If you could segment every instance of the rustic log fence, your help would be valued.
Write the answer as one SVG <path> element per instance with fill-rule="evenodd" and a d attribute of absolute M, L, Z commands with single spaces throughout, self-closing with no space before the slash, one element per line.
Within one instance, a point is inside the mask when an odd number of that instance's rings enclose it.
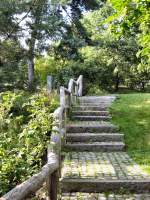
<path fill-rule="evenodd" d="M 77 103 L 77 98 L 81 96 L 82 96 L 83 81 L 83 77 L 81 74 L 77 80 L 77 81 L 70 79 L 69 83 L 68 84 L 68 88 L 62 87 L 61 85 L 60 90 L 60 107 L 59 107 L 55 110 L 53 114 L 54 118 L 54 123 L 50 140 L 50 143 L 47 152 L 47 162 L 42 168 L 39 173 L 36 174 L 24 182 L 17 186 L 2 197 L 0 200 L 23 200 L 27 198 L 32 194 L 34 194 L 42 187 L 45 182 L 47 187 L 48 195 L 47 199 L 50 200 L 57 200 L 58 188 L 58 182 L 60 174 L 61 162 L 61 149 L 64 143 L 65 143 L 66 123 L 67 112 L 69 111 L 73 104 Z"/>

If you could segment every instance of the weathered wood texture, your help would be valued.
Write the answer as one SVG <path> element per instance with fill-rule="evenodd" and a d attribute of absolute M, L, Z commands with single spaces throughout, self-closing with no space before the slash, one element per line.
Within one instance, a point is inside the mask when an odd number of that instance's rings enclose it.
<path fill-rule="evenodd" d="M 75 105 L 78 96 L 82 96 L 83 84 L 83 77 L 84 76 L 80 75 L 77 81 L 76 81 L 72 79 L 71 78 L 68 84 L 68 88 L 65 88 L 61 86 L 60 89 L 60 106 L 62 106 L 66 108 L 68 108 L 72 106 L 74 103 Z"/>
<path fill-rule="evenodd" d="M 77 83 L 79 87 L 78 92 L 78 96 L 82 97 L 80 96 L 82 96 L 83 88 L 83 75 L 80 75 L 77 81 Z"/>

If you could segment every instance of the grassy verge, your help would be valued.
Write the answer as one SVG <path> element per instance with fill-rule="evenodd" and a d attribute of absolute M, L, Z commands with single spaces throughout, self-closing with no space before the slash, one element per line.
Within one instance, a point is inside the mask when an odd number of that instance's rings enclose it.
<path fill-rule="evenodd" d="M 150 93 L 136 93 L 134 94 L 120 94 L 118 100 L 114 102 L 114 103 L 111 108 L 112 118 L 112 122 L 115 124 L 120 126 L 121 132 L 123 132 L 125 136 L 125 138 L 126 148 L 128 152 L 137 163 L 141 165 L 142 168 L 150 174 Z"/>

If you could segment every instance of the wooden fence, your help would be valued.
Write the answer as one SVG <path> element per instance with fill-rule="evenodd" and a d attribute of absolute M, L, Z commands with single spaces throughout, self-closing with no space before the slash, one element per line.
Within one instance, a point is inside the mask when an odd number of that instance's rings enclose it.
<path fill-rule="evenodd" d="M 47 162 L 42 168 L 39 173 L 36 174 L 24 182 L 17 186 L 2 197 L 1 200 L 22 200 L 28 197 L 32 194 L 34 194 L 44 185 L 42 184 L 46 182 L 47 189 L 48 193 L 48 200 L 57 200 L 58 188 L 58 183 L 60 174 L 61 162 L 61 149 L 65 141 L 66 125 L 66 116 L 68 111 L 72 106 L 72 105 L 76 103 L 78 97 L 82 96 L 83 81 L 83 77 L 81 74 L 77 80 L 77 81 L 70 79 L 69 83 L 68 84 L 68 88 L 62 87 L 61 85 L 60 90 L 60 107 L 57 108 L 53 113 L 55 124 L 52 129 L 52 133 L 51 135 L 50 142 L 47 153 Z"/>

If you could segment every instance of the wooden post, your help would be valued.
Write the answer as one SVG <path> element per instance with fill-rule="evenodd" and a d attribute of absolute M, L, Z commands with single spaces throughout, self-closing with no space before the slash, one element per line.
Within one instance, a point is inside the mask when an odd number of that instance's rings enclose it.
<path fill-rule="evenodd" d="M 49 175 L 46 181 L 47 193 L 47 200 L 51 200 L 51 175 Z"/>
<path fill-rule="evenodd" d="M 64 87 L 61 86 L 60 89 L 60 106 L 66 107 L 64 106 L 66 106 L 65 103 L 65 94 Z"/>
<path fill-rule="evenodd" d="M 78 88 L 78 85 L 75 85 L 75 103 L 77 103 L 78 90 L 79 86 Z"/>
<path fill-rule="evenodd" d="M 58 186 L 58 171 L 55 171 L 51 176 L 51 197 L 50 195 L 51 199 L 52 200 L 57 200 Z"/>
<path fill-rule="evenodd" d="M 53 86 L 53 80 L 52 76 L 48 75 L 47 78 L 47 88 L 49 92 L 52 92 Z"/>
<path fill-rule="evenodd" d="M 59 178 L 58 174 L 58 170 L 54 172 L 50 175 L 49 176 L 47 180 L 48 195 L 48 200 L 57 200 L 58 188 L 58 182 Z"/>

